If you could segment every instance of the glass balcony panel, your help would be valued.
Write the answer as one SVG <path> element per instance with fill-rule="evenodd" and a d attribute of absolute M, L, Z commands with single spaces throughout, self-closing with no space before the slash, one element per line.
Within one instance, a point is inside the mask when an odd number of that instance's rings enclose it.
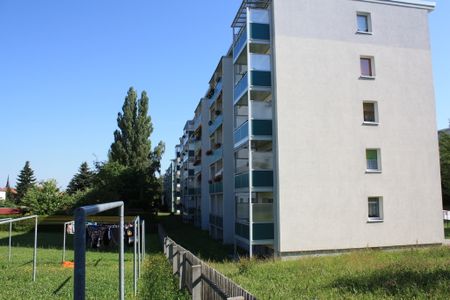
<path fill-rule="evenodd" d="M 209 103 L 209 107 L 211 107 L 215 102 L 220 94 L 222 90 L 222 86 L 223 86 L 222 80 L 220 80 L 216 85 L 213 96 L 210 98 Z"/>
<path fill-rule="evenodd" d="M 245 122 L 245 123 L 241 125 L 242 126 L 235 130 L 234 135 L 234 142 L 235 144 L 241 141 L 246 138 L 248 138 L 249 125 L 248 122 Z"/>
<path fill-rule="evenodd" d="M 249 168 L 249 166 L 248 159 L 235 159 L 235 167 L 236 173 L 248 172 Z"/>
<path fill-rule="evenodd" d="M 269 15 L 269 11 L 266 9 L 250 9 L 249 17 L 248 18 L 251 23 L 258 23 L 265 24 L 269 24 L 269 19 L 270 21 Z"/>
<path fill-rule="evenodd" d="M 256 222 L 269 223 L 273 222 L 273 204 L 271 203 L 259 203 L 257 204 L 252 204 L 253 210 L 253 222 Z"/>
<path fill-rule="evenodd" d="M 221 147 L 218 149 L 214 150 L 212 155 L 210 156 L 209 160 L 209 164 L 211 164 L 217 161 L 222 158 L 223 150 L 223 148 Z"/>
<path fill-rule="evenodd" d="M 255 23 L 251 23 L 250 26 L 250 37 L 251 39 L 260 40 L 270 40 L 270 28 L 269 24 Z"/>
<path fill-rule="evenodd" d="M 250 54 L 250 66 L 252 70 L 265 71 L 271 71 L 271 57 L 270 55 L 262 54 L 252 54 L 254 53 Z"/>
<path fill-rule="evenodd" d="M 272 120 L 253 120 L 252 123 L 252 134 L 256 136 L 258 135 L 263 136 L 271 136 L 272 134 Z"/>
<path fill-rule="evenodd" d="M 237 220 L 243 221 L 247 221 L 248 223 L 249 217 L 249 204 L 247 203 L 239 203 L 238 202 L 236 210 L 237 208 L 236 214 Z"/>
<path fill-rule="evenodd" d="M 272 102 L 270 101 L 252 101 L 252 118 L 254 119 L 271 120 L 272 118 Z"/>
<path fill-rule="evenodd" d="M 210 125 L 209 130 L 209 134 L 212 134 L 214 132 L 222 125 L 223 121 L 223 116 L 221 113 L 220 115 L 216 117 L 212 124 Z"/>
<path fill-rule="evenodd" d="M 234 91 L 234 101 L 237 101 L 244 93 L 248 88 L 248 73 L 246 73 L 239 81 L 236 85 Z"/>
<path fill-rule="evenodd" d="M 239 35 L 233 49 L 233 56 L 234 60 L 236 60 L 244 47 L 246 45 L 247 37 L 247 32 L 246 28 L 244 28 Z"/>
<path fill-rule="evenodd" d="M 243 174 L 237 175 L 235 177 L 235 188 L 248 188 L 249 186 L 249 174 L 247 173 Z"/>
<path fill-rule="evenodd" d="M 269 71 L 258 71 L 252 70 L 254 71 L 251 71 L 252 76 L 252 80 L 251 85 L 253 86 L 270 87 L 272 84 L 271 76 L 271 72 Z"/>
<path fill-rule="evenodd" d="M 235 223 L 235 231 L 236 235 L 238 235 L 246 239 L 249 239 L 249 225 L 245 224 L 237 223 Z"/>
<path fill-rule="evenodd" d="M 257 224 L 253 224 L 252 228 L 253 230 L 253 239 L 256 240 L 269 240 L 274 238 L 274 224 L 272 223 L 261 223 Z"/>
<path fill-rule="evenodd" d="M 223 184 L 222 182 L 218 182 L 218 183 L 209 184 L 209 193 L 211 194 L 218 193 L 222 193 L 223 191 Z"/>
<path fill-rule="evenodd" d="M 253 169 L 260 170 L 273 170 L 273 156 L 272 152 L 252 152 L 252 165 Z"/>
<path fill-rule="evenodd" d="M 273 171 L 253 171 L 252 176 L 253 174 L 253 186 L 256 187 L 273 187 Z"/>

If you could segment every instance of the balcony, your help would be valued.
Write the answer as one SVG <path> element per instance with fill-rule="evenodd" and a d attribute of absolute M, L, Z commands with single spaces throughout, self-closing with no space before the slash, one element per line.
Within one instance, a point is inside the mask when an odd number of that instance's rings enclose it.
<path fill-rule="evenodd" d="M 248 240 L 249 238 L 249 226 L 248 224 L 236 223 L 235 224 L 235 234 L 239 236 Z"/>
<path fill-rule="evenodd" d="M 252 135 L 257 136 L 272 136 L 272 120 L 252 120 Z"/>
<path fill-rule="evenodd" d="M 233 48 L 233 58 L 235 62 L 237 58 L 238 58 L 242 51 L 245 47 L 247 40 L 247 31 L 245 27 L 240 33 L 237 38 Z"/>
<path fill-rule="evenodd" d="M 218 98 L 218 97 L 222 91 L 222 88 L 223 84 L 221 79 L 219 82 L 218 81 L 214 90 L 214 93 L 209 100 L 209 107 L 211 107 L 215 102 Z"/>
<path fill-rule="evenodd" d="M 273 171 L 265 170 L 259 170 L 255 171 L 252 171 L 253 188 L 254 187 L 261 187 L 259 188 L 266 187 L 273 187 Z M 245 174 L 236 175 L 235 178 L 235 189 L 249 188 L 249 173 L 243 173 Z"/>
<path fill-rule="evenodd" d="M 194 130 L 198 130 L 197 129 L 201 124 L 201 114 L 197 115 L 194 119 L 194 124 L 193 126 Z"/>
<path fill-rule="evenodd" d="M 210 194 L 219 193 L 223 193 L 223 182 L 217 182 L 219 183 L 215 183 L 209 184 L 209 192 Z"/>
<path fill-rule="evenodd" d="M 260 71 L 255 70 L 251 71 L 251 86 L 267 87 L 271 87 L 272 85 L 271 72 L 269 71 Z"/>
<path fill-rule="evenodd" d="M 208 160 L 209 164 L 210 165 L 221 159 L 222 159 L 223 152 L 223 148 L 221 147 L 213 151 L 212 155 L 210 155 Z"/>
<path fill-rule="evenodd" d="M 256 40 L 269 41 L 270 39 L 270 25 L 268 24 L 254 23 L 250 23 L 250 37 L 252 40 Z"/>
<path fill-rule="evenodd" d="M 234 143 L 235 145 L 248 138 L 249 132 L 249 125 L 247 120 L 246 122 L 241 125 L 240 127 L 235 130 L 234 135 Z"/>
<path fill-rule="evenodd" d="M 223 228 L 223 217 L 221 216 L 219 216 L 211 214 L 209 216 L 209 221 L 210 225 L 213 225 L 217 227 Z"/>
<path fill-rule="evenodd" d="M 253 233 L 253 240 L 270 240 L 274 239 L 274 223 L 255 223 L 252 225 Z"/>
<path fill-rule="evenodd" d="M 262 223 L 266 223 L 273 222 L 273 203 L 254 203 L 253 205 L 252 203 L 253 222 Z"/>
<path fill-rule="evenodd" d="M 248 73 L 247 73 L 243 75 L 243 76 L 234 87 L 234 102 L 236 103 L 245 93 L 248 89 Z"/>
<path fill-rule="evenodd" d="M 221 115 L 218 115 L 209 127 L 209 134 L 211 135 L 213 133 L 222 125 L 223 121 L 223 114 L 219 114 Z"/>

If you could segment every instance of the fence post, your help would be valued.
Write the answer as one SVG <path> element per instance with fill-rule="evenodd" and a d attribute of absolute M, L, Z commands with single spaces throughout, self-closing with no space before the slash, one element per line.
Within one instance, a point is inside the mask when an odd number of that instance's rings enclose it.
<path fill-rule="evenodd" d="M 169 242 L 168 249 L 168 258 L 170 263 L 174 262 L 173 261 L 173 246 L 174 246 L 172 242 Z"/>
<path fill-rule="evenodd" d="M 177 274 L 179 266 L 179 247 L 176 245 L 174 245 L 173 248 L 172 268 L 173 274 Z"/>
<path fill-rule="evenodd" d="M 186 251 L 181 251 L 179 255 L 180 255 L 180 261 L 179 278 L 179 289 L 181 290 L 184 286 L 185 267 L 185 261 Z"/>
<path fill-rule="evenodd" d="M 202 300 L 202 282 L 201 278 L 202 272 L 202 266 L 200 265 L 195 265 L 193 266 L 192 267 L 192 300 Z"/>
<path fill-rule="evenodd" d="M 167 237 L 164 237 L 163 242 L 163 248 L 164 254 L 166 257 L 167 259 Z"/>

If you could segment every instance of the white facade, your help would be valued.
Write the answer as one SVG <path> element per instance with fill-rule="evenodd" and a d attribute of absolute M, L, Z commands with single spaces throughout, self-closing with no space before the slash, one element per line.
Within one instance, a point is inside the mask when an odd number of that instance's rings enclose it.
<path fill-rule="evenodd" d="M 0 201 L 2 201 L 6 200 L 6 192 L 4 191 L 0 191 Z"/>

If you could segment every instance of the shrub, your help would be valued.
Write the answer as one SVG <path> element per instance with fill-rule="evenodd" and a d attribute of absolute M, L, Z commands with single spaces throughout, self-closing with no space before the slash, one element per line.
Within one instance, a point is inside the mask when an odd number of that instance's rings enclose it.
<path fill-rule="evenodd" d="M 51 215 L 55 213 L 60 210 L 68 209 L 72 207 L 74 203 L 74 197 L 72 197 L 63 192 L 60 191 L 55 180 L 47 180 L 49 181 L 44 181 L 37 185 L 30 188 L 26 193 L 22 199 L 21 203 L 26 206 L 27 206 L 31 213 L 35 214 L 44 215 Z"/>

